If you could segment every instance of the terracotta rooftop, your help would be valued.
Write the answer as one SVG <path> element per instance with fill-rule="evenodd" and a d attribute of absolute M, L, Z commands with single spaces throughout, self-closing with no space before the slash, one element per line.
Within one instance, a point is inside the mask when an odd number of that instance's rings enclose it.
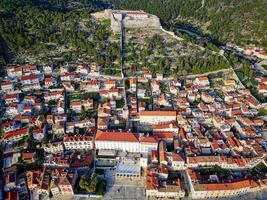
<path fill-rule="evenodd" d="M 140 137 L 139 139 L 140 143 L 157 143 L 156 139 L 153 137 Z"/>
<path fill-rule="evenodd" d="M 96 141 L 102 141 L 100 140 L 109 141 L 119 141 L 124 142 L 122 141 L 133 142 L 138 142 L 138 140 L 133 133 L 125 132 L 107 132 L 97 131 L 95 138 Z"/>
<path fill-rule="evenodd" d="M 200 184 L 196 184 L 194 185 L 195 190 L 202 190 L 200 191 L 206 190 L 210 191 L 223 190 L 238 190 L 243 188 L 247 188 L 256 187 L 254 186 L 258 185 L 254 180 L 246 179 L 244 180 L 238 181 L 226 183 L 212 183 Z"/>
<path fill-rule="evenodd" d="M 25 128 L 21 129 L 13 131 L 8 132 L 4 134 L 4 139 L 9 139 L 16 136 L 28 134 L 28 128 Z"/>
<path fill-rule="evenodd" d="M 162 139 L 173 139 L 173 133 L 171 132 L 157 132 L 153 134 L 155 138 Z"/>
<path fill-rule="evenodd" d="M 141 111 L 140 114 L 140 116 L 176 116 L 176 111 Z"/>
<path fill-rule="evenodd" d="M 201 81 L 209 81 L 208 77 L 199 77 L 198 80 Z"/>
<path fill-rule="evenodd" d="M 28 160 L 33 158 L 35 153 L 23 153 L 22 156 L 23 161 L 24 160 Z"/>
<path fill-rule="evenodd" d="M 103 83 L 106 85 L 108 84 L 115 85 L 116 83 L 116 81 L 114 80 L 107 80 Z"/>

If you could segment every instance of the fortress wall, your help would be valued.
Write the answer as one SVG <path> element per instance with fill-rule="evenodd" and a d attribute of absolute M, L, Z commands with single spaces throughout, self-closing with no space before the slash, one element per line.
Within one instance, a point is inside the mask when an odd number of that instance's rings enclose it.
<path fill-rule="evenodd" d="M 160 24 L 159 19 L 155 18 L 139 19 L 132 19 L 126 18 L 125 21 L 125 26 L 128 28 L 141 28 L 145 27 L 150 28 L 148 27 L 153 28 L 160 28 Z"/>
<path fill-rule="evenodd" d="M 126 28 L 156 28 L 160 29 L 161 27 L 160 21 L 159 18 L 153 15 L 149 15 L 149 14 L 144 16 L 138 15 L 134 16 L 134 14 L 128 15 L 126 13 L 126 17 L 124 19 L 125 24 L 124 22 Z M 122 12 L 115 11 L 117 12 L 112 12 L 112 10 L 105 10 L 106 16 L 109 16 L 111 21 L 111 29 L 115 32 L 119 32 L 121 31 L 122 15 L 125 14 L 122 10 Z"/>
<path fill-rule="evenodd" d="M 112 14 L 112 10 L 110 9 L 105 9 L 104 11 L 106 18 L 110 18 Z"/>
<path fill-rule="evenodd" d="M 121 25 L 122 15 L 120 14 L 112 14 L 110 15 L 111 23 L 111 28 L 113 31 L 114 32 L 120 32 L 121 30 Z"/>

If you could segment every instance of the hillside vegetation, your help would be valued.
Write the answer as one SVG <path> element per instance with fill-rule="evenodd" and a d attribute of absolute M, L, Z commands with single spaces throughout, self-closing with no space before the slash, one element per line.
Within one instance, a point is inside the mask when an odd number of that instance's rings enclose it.
<path fill-rule="evenodd" d="M 266 12 L 267 8 L 267 4 L 266 0 L 224 0 L 220 1 L 216 0 L 143 0 L 112 0 L 112 1 L 117 9 L 124 9 L 143 10 L 156 15 L 171 29 L 175 29 L 176 26 L 189 27 L 204 33 L 221 42 L 232 42 L 236 44 L 244 46 L 244 45 L 251 44 L 261 45 L 267 49 L 267 17 Z"/>
<path fill-rule="evenodd" d="M 230 67 L 224 58 L 216 52 L 195 44 L 186 40 L 178 40 L 159 29 L 150 30 L 144 29 L 130 29 L 126 31 L 126 51 L 127 55 L 125 65 L 128 70 L 127 74 L 138 74 L 142 70 L 147 70 L 156 73 L 160 73 L 166 76 L 172 75 L 173 76 L 179 76 L 191 74 L 198 74 L 225 69 Z"/>
<path fill-rule="evenodd" d="M 22 64 L 26 62 L 34 63 L 50 61 L 57 62 L 68 62 L 80 60 L 84 60 L 102 65 L 111 66 L 119 60 L 120 52 L 118 45 L 109 41 L 110 31 L 108 27 L 106 27 L 104 23 L 98 22 L 91 18 L 90 13 L 102 6 L 89 1 L 74 2 L 61 0 L 41 1 L 17 1 L 2 0 L 0 3 L 0 33 L 3 39 L 0 51 L 1 55 L 0 60 L 2 65 L 7 63 L 14 62 L 18 64 Z M 14 55 L 15 59 L 10 61 L 5 54 L 4 42 Z"/>

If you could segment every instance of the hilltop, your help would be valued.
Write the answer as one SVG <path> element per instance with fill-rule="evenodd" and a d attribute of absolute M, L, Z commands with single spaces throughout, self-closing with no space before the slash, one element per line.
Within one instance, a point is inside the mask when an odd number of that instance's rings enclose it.
<path fill-rule="evenodd" d="M 112 10 L 107 10 L 95 13 L 92 15 L 99 20 L 109 21 L 112 31 L 111 40 L 118 44 L 123 40 L 124 58 L 124 67 L 128 76 L 136 75 L 144 70 L 156 73 L 160 73 L 167 77 L 168 76 L 178 76 L 192 74 L 196 74 L 225 69 L 230 67 L 226 60 L 220 53 L 218 48 L 213 50 L 196 44 L 190 41 L 176 35 L 173 32 L 165 30 L 161 25 L 157 16 L 142 11 Z M 124 17 L 121 16 L 122 13 Z M 121 31 L 123 32 L 121 36 Z"/>

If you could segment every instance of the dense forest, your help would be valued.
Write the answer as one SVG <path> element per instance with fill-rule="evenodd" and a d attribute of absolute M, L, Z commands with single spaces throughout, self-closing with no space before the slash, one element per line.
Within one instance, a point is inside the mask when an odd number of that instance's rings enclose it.
<path fill-rule="evenodd" d="M 254 44 L 264 46 L 267 50 L 267 17 L 266 12 L 267 8 L 267 4 L 266 0 L 221 0 L 223 1 L 215 0 L 140 0 L 112 0 L 112 1 L 117 9 L 124 9 L 143 10 L 158 16 L 167 27 L 172 30 L 178 27 L 185 27 L 194 29 L 194 30 L 212 37 L 212 38 L 221 42 L 231 42 L 240 45 Z"/>
<path fill-rule="evenodd" d="M 117 44 L 109 42 L 110 30 L 105 24 L 95 21 L 89 14 L 95 11 L 104 8 L 102 4 L 91 1 L 69 1 L 63 0 L 37 1 L 31 0 L 25 1 L 17 0 L 13 1 L 5 0 L 0 1 L 0 35 L 2 39 L 0 49 L 0 64 L 4 65 L 8 63 L 13 63 L 22 64 L 26 62 L 35 63 L 47 61 L 60 62 L 68 62 L 87 59 L 85 61 L 94 62 L 98 64 L 112 66 L 116 60 L 120 60 L 120 50 Z M 13 54 L 13 56 L 8 56 L 8 54 Z"/>

